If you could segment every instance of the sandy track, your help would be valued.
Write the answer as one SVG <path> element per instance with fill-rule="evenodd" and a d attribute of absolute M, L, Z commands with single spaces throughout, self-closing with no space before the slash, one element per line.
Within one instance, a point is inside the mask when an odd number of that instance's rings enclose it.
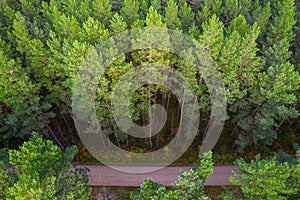
<path fill-rule="evenodd" d="M 77 165 L 77 167 L 86 167 L 90 169 L 89 176 L 89 186 L 101 186 L 124 187 L 139 187 L 143 181 L 144 177 L 152 178 L 154 182 L 159 182 L 166 186 L 171 186 L 177 179 L 179 169 L 186 171 L 193 166 L 169 166 L 153 172 L 145 173 L 139 173 L 135 174 L 118 171 L 103 165 Z M 232 174 L 232 170 L 238 169 L 234 166 L 225 165 L 221 166 L 214 166 L 214 172 L 209 176 L 205 186 L 229 186 L 233 185 L 229 182 L 229 178 Z M 151 168 L 151 166 L 124 166 L 124 168 L 135 168 L 133 169 L 142 168 Z"/>

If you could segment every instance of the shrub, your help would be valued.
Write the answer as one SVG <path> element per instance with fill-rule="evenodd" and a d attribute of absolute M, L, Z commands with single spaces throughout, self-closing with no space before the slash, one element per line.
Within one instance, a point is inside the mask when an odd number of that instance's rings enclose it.
<path fill-rule="evenodd" d="M 268 159 L 262 160 L 259 154 L 250 163 L 246 163 L 242 158 L 238 160 L 234 163 L 238 166 L 239 170 L 233 172 L 233 175 L 230 179 L 230 181 L 240 187 L 243 194 L 244 199 L 250 200 L 263 199 L 269 200 L 277 199 L 275 200 L 295 199 L 296 196 L 298 196 L 300 188 L 300 150 L 297 153 L 297 163 L 293 164 L 289 164 L 288 162 L 279 162 L 275 155 L 272 159 Z M 226 199 L 237 199 L 230 195 L 224 195 L 223 198 Z"/>
<path fill-rule="evenodd" d="M 194 168 L 189 170 L 190 171 L 184 172 L 180 171 L 179 174 L 177 183 L 173 185 L 173 187 L 168 191 L 162 184 L 155 182 L 148 178 L 145 178 L 143 183 L 138 191 L 131 193 L 130 198 L 134 200 L 169 200 L 173 199 L 188 200 L 208 200 L 209 198 L 204 195 L 204 185 L 208 176 L 213 172 L 212 152 L 207 152 L 204 156 L 199 165 Z"/>
<path fill-rule="evenodd" d="M 11 169 L 4 170 L 2 166 L 0 173 L 0 184 L 1 190 L 0 195 L 1 199 L 14 199 L 18 200 L 37 199 L 51 200 L 80 199 L 87 199 L 91 190 L 87 186 L 88 180 L 87 169 L 83 169 L 71 168 L 72 166 L 71 162 L 78 151 L 76 146 L 68 147 L 64 153 L 62 151 L 58 146 L 54 145 L 52 141 L 44 140 L 37 133 L 33 133 L 29 141 L 24 143 L 20 148 L 20 150 L 9 150 L 9 163 L 14 167 Z"/>

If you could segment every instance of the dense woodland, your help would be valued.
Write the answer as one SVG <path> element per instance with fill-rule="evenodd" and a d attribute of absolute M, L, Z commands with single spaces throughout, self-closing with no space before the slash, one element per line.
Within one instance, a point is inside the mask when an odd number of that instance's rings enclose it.
<path fill-rule="evenodd" d="M 231 152 L 247 152 L 251 154 L 266 153 L 269 157 L 266 165 L 257 157 L 250 167 L 243 161 L 238 161 L 237 165 L 244 169 L 248 168 L 257 169 L 270 165 L 270 173 L 277 173 L 279 178 L 286 180 L 299 172 L 293 164 L 289 165 L 283 160 L 287 159 L 291 163 L 297 163 L 293 146 L 297 149 L 296 143 L 300 143 L 300 89 L 300 1 L 292 0 L 111 0 L 1 0 L 0 5 L 0 139 L 1 157 L 6 161 L 8 149 L 17 149 L 32 137 L 38 142 L 37 135 L 32 136 L 32 132 L 37 132 L 46 139 L 50 140 L 65 153 L 74 144 L 80 149 L 75 162 L 85 162 L 86 151 L 79 138 L 73 121 L 72 104 L 72 90 L 79 67 L 96 45 L 116 34 L 130 29 L 148 27 L 159 27 L 175 30 L 186 35 L 202 46 L 211 57 L 220 73 L 225 84 L 227 103 L 227 116 L 221 138 L 213 151 L 223 154 L 236 154 Z M 131 119 L 141 126 L 149 124 L 149 107 L 155 103 L 161 104 L 166 110 L 168 115 L 165 126 L 158 135 L 145 139 L 135 138 L 122 131 L 116 124 L 111 113 L 112 103 L 110 98 L 118 81 L 127 71 L 146 63 L 155 63 L 168 66 L 182 73 L 194 88 L 199 105 L 200 123 L 193 147 L 199 147 L 207 134 L 208 126 L 213 123 L 210 116 L 211 110 L 210 95 L 201 72 L 187 61 L 172 53 L 155 49 L 145 49 L 126 53 L 115 60 L 100 79 L 95 96 L 97 116 L 102 128 L 115 145 L 132 152 L 147 152 L 162 148 L 173 138 L 179 128 L 182 110 L 179 102 L 171 91 L 158 85 L 146 85 L 135 91 L 130 103 Z M 241 179 L 232 180 L 242 187 L 246 199 L 298 199 L 287 195 L 299 194 L 300 177 L 295 177 L 296 187 L 270 184 L 270 188 L 280 188 L 274 193 L 264 193 L 260 190 L 245 189 L 247 181 L 244 176 L 246 181 L 241 183 Z M 177 192 L 172 193 L 164 188 L 154 191 L 159 188 L 150 181 L 144 183 L 145 188 L 154 188 L 148 195 L 157 197 L 151 199 L 206 199 L 203 195 L 203 185 L 195 190 L 197 196 L 183 197 Z M 25 161 L 12 161 L 17 158 L 11 150 L 9 156 L 13 165 Z M 146 195 L 141 192 L 132 194 L 133 199 L 150 199 L 140 197 Z M 225 199 L 235 199 L 232 192 L 226 195 Z M 279 157 L 284 164 L 275 169 Z M 72 154 L 64 160 L 71 161 L 76 156 Z M 82 188 L 82 193 L 85 199 L 88 191 Z M 281 152 L 279 156 L 270 159 L 276 152 Z M 281 175 L 278 170 L 289 174 Z M 71 195 L 68 199 L 78 199 Z M 62 153 L 57 149 L 55 155 Z M 192 172 L 185 177 L 194 176 Z M 181 188 L 186 187 L 183 180 Z M 12 196 L 6 199 L 17 199 Z M 189 151 L 184 157 L 189 157 Z M 189 162 L 195 163 L 199 159 Z M 262 197 L 258 194 L 267 195 Z"/>

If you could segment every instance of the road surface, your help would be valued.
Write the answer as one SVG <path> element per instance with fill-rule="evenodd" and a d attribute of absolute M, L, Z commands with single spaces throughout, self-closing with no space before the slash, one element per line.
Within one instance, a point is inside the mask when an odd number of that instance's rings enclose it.
<path fill-rule="evenodd" d="M 162 184 L 167 187 L 174 183 L 177 179 L 179 169 L 186 171 L 193 166 L 169 166 L 153 172 L 145 173 L 139 173 L 135 174 L 118 171 L 114 169 L 108 167 L 104 165 L 77 165 L 77 167 L 86 167 L 90 169 L 89 176 L 89 185 L 92 186 L 130 187 L 138 187 L 142 184 L 144 177 L 152 178 L 153 181 L 158 182 Z M 234 166 L 224 165 L 222 166 L 214 166 L 214 172 L 209 176 L 205 186 L 231 186 L 233 185 L 229 182 L 229 178 L 232 174 L 232 170 L 238 169 Z M 145 168 L 149 169 L 152 166 L 124 166 L 125 170 L 129 168 Z"/>

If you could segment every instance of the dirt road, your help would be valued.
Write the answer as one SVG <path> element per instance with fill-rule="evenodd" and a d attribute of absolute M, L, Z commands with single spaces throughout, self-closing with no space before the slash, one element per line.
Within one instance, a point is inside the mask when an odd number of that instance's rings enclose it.
<path fill-rule="evenodd" d="M 148 177 L 153 179 L 153 181 L 162 183 L 165 186 L 169 186 L 177 180 L 178 173 L 179 169 L 186 171 L 193 166 L 169 166 L 159 170 L 153 172 L 147 173 L 134 174 L 122 172 L 108 167 L 103 165 L 77 165 L 77 167 L 87 167 L 91 170 L 89 173 L 89 186 L 101 186 L 134 187 L 139 187 L 143 181 L 144 177 Z M 207 181 L 205 185 L 208 186 L 226 186 L 233 185 L 229 182 L 229 178 L 232 174 L 232 170 L 234 170 L 237 168 L 234 166 L 229 166 L 225 165 L 223 166 L 214 166 L 214 172 L 209 176 Z M 132 168 L 136 169 L 142 167 L 151 168 L 151 166 L 124 166 L 124 168 Z"/>

